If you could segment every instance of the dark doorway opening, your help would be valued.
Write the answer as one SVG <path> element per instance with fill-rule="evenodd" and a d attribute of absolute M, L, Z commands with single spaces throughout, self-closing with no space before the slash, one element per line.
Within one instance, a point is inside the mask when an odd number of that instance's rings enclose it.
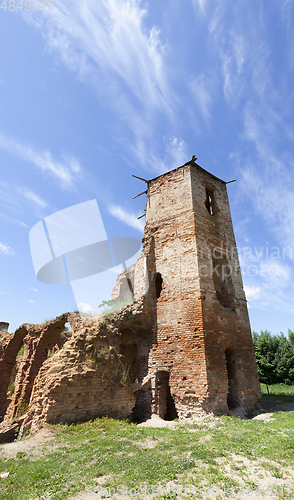
<path fill-rule="evenodd" d="M 158 408 L 158 415 L 165 420 L 171 421 L 179 417 L 177 412 L 173 398 L 171 394 L 169 382 L 169 373 L 164 371 L 157 373 L 157 386 Z"/>
<path fill-rule="evenodd" d="M 162 277 L 160 273 L 156 273 L 155 278 L 155 279 L 156 297 L 159 298 L 162 290 L 162 284 L 163 282 Z"/>
<path fill-rule="evenodd" d="M 227 403 L 229 409 L 233 409 L 237 407 L 239 403 L 237 387 L 236 373 L 235 360 L 234 353 L 232 349 L 229 348 L 225 350 L 226 364 L 228 380 L 228 388 Z"/>

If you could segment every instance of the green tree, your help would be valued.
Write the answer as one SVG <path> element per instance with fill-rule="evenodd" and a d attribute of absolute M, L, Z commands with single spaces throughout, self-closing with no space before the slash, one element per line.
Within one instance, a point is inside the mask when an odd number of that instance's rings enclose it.
<path fill-rule="evenodd" d="M 294 332 L 292 330 L 288 329 L 288 336 L 290 344 L 294 347 Z"/>
<path fill-rule="evenodd" d="M 294 382 L 294 344 L 291 343 L 290 339 L 286 338 L 283 333 L 279 333 L 281 334 L 277 337 L 279 342 L 277 351 L 275 355 L 276 369 L 278 383 L 284 383 L 290 385 Z"/>
<path fill-rule="evenodd" d="M 288 339 L 281 331 L 280 335 L 272 335 L 266 330 L 258 334 L 257 332 L 253 332 L 253 339 L 259 376 L 261 382 L 266 384 L 268 393 L 269 393 L 269 387 L 267 386 L 277 383 L 283 383 L 290 384 L 294 383 L 294 334 L 290 329 L 288 332 Z"/>
<path fill-rule="evenodd" d="M 271 336 L 269 332 L 266 330 L 258 334 L 257 332 L 253 332 L 253 342 L 255 350 L 257 364 L 260 382 L 265 383 L 267 387 L 267 390 L 269 394 L 268 386 L 277 383 L 276 365 L 275 356 L 278 347 L 278 343 L 275 338 Z"/>

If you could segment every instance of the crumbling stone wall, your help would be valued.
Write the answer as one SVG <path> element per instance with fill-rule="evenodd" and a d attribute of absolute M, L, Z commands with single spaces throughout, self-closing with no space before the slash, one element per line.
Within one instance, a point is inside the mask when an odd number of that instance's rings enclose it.
<path fill-rule="evenodd" d="M 66 342 L 63 347 L 44 362 L 35 381 L 30 404 L 30 410 L 23 425 L 34 429 L 42 422 L 72 422 L 90 419 L 104 414 L 121 418 L 130 415 L 135 404 L 134 392 L 140 389 L 143 375 L 148 372 L 147 361 L 142 358 L 142 348 L 149 332 L 148 318 L 145 317 L 143 303 L 136 303 L 117 312 L 111 318 L 95 317 L 86 320 L 82 318 L 77 323 L 71 339 Z"/>
<path fill-rule="evenodd" d="M 44 325 L 23 325 L 12 335 L 3 336 L 1 340 L 2 356 L 0 360 L 0 371 L 5 373 L 5 384 L 2 389 L 2 414 L 4 419 L 0 427 L 0 433 L 15 422 L 21 422 L 21 432 L 28 428 L 35 429 L 44 422 L 72 422 L 90 419 L 105 414 L 110 416 L 125 417 L 131 414 L 136 401 L 135 393 L 148 392 L 148 386 L 144 380 L 148 372 L 148 356 L 151 346 L 150 332 L 151 328 L 150 318 L 142 300 L 118 311 L 109 317 L 83 317 L 78 314 L 67 313 Z M 14 365 L 18 367 L 15 379 L 15 391 L 8 407 L 9 397 L 7 390 Z M 64 327 L 68 321 L 72 327 L 70 337 L 66 338 L 63 333 Z M 21 345 L 25 345 L 23 356 L 15 363 Z M 148 411 L 150 416 L 150 389 Z"/>
<path fill-rule="evenodd" d="M 15 379 L 15 388 L 12 400 L 6 411 L 6 418 L 9 420 L 14 418 L 15 416 L 24 411 L 29 404 L 32 390 L 35 379 L 42 365 L 47 358 L 51 350 L 61 347 L 64 341 L 61 335 L 70 316 L 68 312 L 53 320 L 42 325 L 26 325 L 26 334 L 23 339 L 24 351 L 22 358 L 19 364 Z"/>
<path fill-rule="evenodd" d="M 17 355 L 22 345 L 24 337 L 27 335 L 27 331 L 28 325 L 23 325 L 17 329 L 13 335 L 6 332 L 0 336 L 0 378 L 1 382 L 0 387 L 0 422 L 2 421 L 5 415 L 8 403 L 7 393 L 9 384 L 11 380 L 13 371 L 15 364 Z"/>

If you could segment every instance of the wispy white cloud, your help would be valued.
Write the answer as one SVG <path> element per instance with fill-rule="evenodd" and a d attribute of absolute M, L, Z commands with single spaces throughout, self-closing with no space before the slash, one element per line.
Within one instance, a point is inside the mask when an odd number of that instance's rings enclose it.
<path fill-rule="evenodd" d="M 294 312 L 293 285 L 293 270 L 291 266 L 291 252 L 294 256 L 294 248 L 286 250 L 282 247 L 271 247 L 267 245 L 258 248 L 249 246 L 238 249 L 244 284 L 244 288 L 249 307 L 256 308 L 266 311 L 289 312 Z"/>
<path fill-rule="evenodd" d="M 224 96 L 228 105 L 238 110 L 240 118 L 243 122 L 243 132 L 240 136 L 240 142 L 245 141 L 242 157 L 232 158 L 243 182 L 239 184 L 240 194 L 250 200 L 253 213 L 257 215 L 267 229 L 277 239 L 280 246 L 289 245 L 294 247 L 294 207 L 289 201 L 294 199 L 294 187 L 293 174 L 294 162 L 291 156 L 284 153 L 285 139 L 293 141 L 294 131 L 292 116 L 293 102 L 293 91 L 289 92 L 283 71 L 277 72 L 274 64 L 277 48 L 274 44 L 270 29 L 269 19 L 265 11 L 265 4 L 258 4 L 249 1 L 248 5 L 238 0 L 230 7 L 225 0 L 220 0 L 215 10 L 209 27 L 216 51 L 219 55 L 222 67 Z M 282 18 L 285 26 L 289 27 L 290 6 L 285 0 L 276 10 L 278 16 Z M 292 34 L 284 29 L 281 35 L 285 44 L 283 55 L 288 53 L 293 45 Z M 285 55 L 280 67 L 284 64 L 288 77 L 292 70 Z"/>
<path fill-rule="evenodd" d="M 208 78 L 205 77 L 203 73 L 192 82 L 191 86 L 191 90 L 197 106 L 206 122 L 208 123 L 211 117 L 210 109 L 212 104 L 212 99 L 211 95 L 208 90 Z"/>
<path fill-rule="evenodd" d="M 28 228 L 29 226 L 27 224 L 20 220 L 13 217 L 7 216 L 6 214 L 0 213 L 0 217 L 7 222 L 13 224 L 18 225 L 24 228 Z"/>
<path fill-rule="evenodd" d="M 253 209 L 264 222 L 266 226 L 282 246 L 289 245 L 294 248 L 294 205 L 289 201 L 294 199 L 294 184 L 292 172 L 294 168 L 294 162 L 291 156 L 277 152 L 279 135 L 287 126 L 282 120 L 282 116 L 276 116 L 275 111 L 267 106 L 263 106 L 263 116 L 260 109 L 254 107 L 254 103 L 248 102 L 244 112 L 244 137 L 254 145 L 257 155 L 257 160 L 246 159 L 239 163 L 238 169 L 242 178 L 243 194 L 251 200 Z"/>
<path fill-rule="evenodd" d="M 37 292 L 38 292 L 38 290 L 34 288 L 30 288 L 30 290 Z"/>
<path fill-rule="evenodd" d="M 165 109 L 167 113 L 172 113 L 174 99 L 171 98 L 172 91 L 169 84 L 163 57 L 165 48 L 160 39 L 160 31 L 154 26 L 148 30 L 144 28 L 143 20 L 147 13 L 146 4 L 143 8 L 137 0 L 124 1 L 120 0 L 92 0 L 82 3 L 77 0 L 66 0 L 61 3 L 55 3 L 48 17 L 38 18 L 37 24 L 41 27 L 47 42 L 47 48 L 58 52 L 64 64 L 81 75 L 86 76 L 96 68 L 100 69 L 105 77 L 114 75 L 124 82 L 144 107 L 159 109 Z M 35 21 L 31 15 L 31 20 Z"/>
<path fill-rule="evenodd" d="M 163 137 L 160 147 L 149 142 L 143 134 L 141 136 L 137 136 L 137 140 L 134 146 L 131 148 L 133 152 L 138 159 L 139 163 L 150 172 L 156 175 L 156 176 L 178 167 L 188 161 L 192 156 L 193 152 L 189 153 L 187 145 L 183 139 L 177 136 L 169 137 Z M 165 142 L 165 148 L 161 147 Z"/>
<path fill-rule="evenodd" d="M 127 143 L 128 155 L 133 154 L 144 168 L 162 172 L 167 167 L 158 168 L 157 163 L 170 164 L 163 159 L 164 153 L 162 149 L 158 152 L 161 140 L 157 135 L 158 123 L 164 121 L 166 133 L 173 135 L 174 128 L 177 124 L 177 112 L 183 105 L 177 88 L 180 78 L 171 61 L 170 46 L 166 44 L 160 31 L 156 26 L 148 24 L 147 4 L 140 0 L 92 0 L 82 3 L 77 0 L 65 0 L 55 4 L 49 16 L 31 16 L 31 20 L 41 29 L 46 42 L 47 49 L 58 56 L 56 60 L 60 61 L 83 80 L 91 83 L 101 99 L 105 100 L 112 111 L 119 116 L 119 123 L 123 123 L 123 131 L 118 134 L 117 141 L 122 143 L 125 151 Z M 203 11 L 206 2 L 201 0 L 198 4 Z M 190 99 L 191 89 L 185 89 Z M 180 85 L 188 85 L 181 80 Z"/>
<path fill-rule="evenodd" d="M 250 199 L 255 212 L 258 213 L 268 229 L 277 239 L 280 245 L 284 246 L 289 245 L 294 249 L 294 208 L 290 200 L 294 200 L 294 189 L 293 182 L 287 183 L 287 172 L 283 175 L 277 166 L 276 170 L 271 171 L 265 166 L 261 175 L 253 166 L 248 166 L 240 173 L 243 179 L 243 184 L 244 192 Z"/>
<path fill-rule="evenodd" d="M 194 5 L 203 13 L 205 13 L 206 0 L 192 0 Z"/>
<path fill-rule="evenodd" d="M 178 137 L 174 137 L 170 139 L 166 148 L 166 170 L 169 170 L 178 167 L 186 162 L 190 159 L 189 154 L 187 150 L 187 146 L 184 140 Z"/>
<path fill-rule="evenodd" d="M 251 98 L 257 97 L 261 100 L 267 100 L 271 87 L 272 73 L 274 69 L 271 65 L 270 44 L 266 26 L 263 21 L 265 17 L 262 6 L 257 4 L 250 9 L 241 2 L 237 0 L 232 8 L 224 0 L 220 0 L 215 10 L 209 25 L 209 30 L 215 42 L 221 62 L 223 77 L 223 91 L 228 103 L 234 106 L 250 92 Z"/>
<path fill-rule="evenodd" d="M 45 174 L 50 176 L 59 182 L 61 186 L 67 189 L 72 187 L 75 181 L 81 177 L 81 168 L 76 158 L 72 157 L 66 157 L 61 160 L 56 160 L 49 151 L 37 151 L 27 144 L 23 144 L 14 139 L 8 137 L 1 133 L 0 134 L 0 148 L 10 154 L 18 157 L 27 162 L 32 164 Z"/>
<path fill-rule="evenodd" d="M 30 304 L 31 303 L 35 303 L 35 301 L 31 299 L 29 299 Z"/>
<path fill-rule="evenodd" d="M 15 254 L 14 250 L 6 244 L 4 243 L 0 243 L 0 253 L 1 253 L 5 255 L 10 255 Z"/>
<path fill-rule="evenodd" d="M 126 210 L 120 206 L 116 205 L 111 205 L 110 204 L 109 209 L 110 214 L 119 220 L 123 222 L 129 226 L 143 233 L 145 224 L 142 219 L 138 220 L 138 216 L 134 215 L 133 213 Z"/>
<path fill-rule="evenodd" d="M 23 194 L 24 197 L 30 201 L 31 201 L 37 205 L 42 208 L 44 208 L 48 205 L 47 204 L 40 196 L 35 193 L 34 193 L 31 191 L 25 191 Z"/>
<path fill-rule="evenodd" d="M 24 186 L 20 187 L 12 184 L 0 181 L 0 197 L 2 209 L 9 213 L 13 213 L 13 216 L 2 213 L 0 213 L 0 217 L 8 223 L 21 226 L 26 228 L 30 226 L 25 223 L 17 217 L 23 218 L 31 212 L 32 206 L 38 210 L 47 207 L 47 202 L 38 195 Z M 26 213 L 26 208 L 28 209 Z"/>

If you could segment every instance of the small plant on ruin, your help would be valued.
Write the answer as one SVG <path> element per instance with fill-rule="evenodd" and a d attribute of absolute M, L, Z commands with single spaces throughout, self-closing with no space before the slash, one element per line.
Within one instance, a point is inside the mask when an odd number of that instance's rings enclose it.
<path fill-rule="evenodd" d="M 121 383 L 124 385 L 130 385 L 130 381 L 129 376 L 130 365 L 124 365 L 122 374 Z"/>
<path fill-rule="evenodd" d="M 9 386 L 8 387 L 8 393 L 9 391 L 12 395 L 14 393 L 15 389 L 15 384 L 14 382 L 10 382 Z"/>
<path fill-rule="evenodd" d="M 106 309 L 106 310 L 111 308 L 113 307 L 114 301 L 112 300 L 104 300 L 97 306 L 100 308 Z"/>
<path fill-rule="evenodd" d="M 104 344 L 99 346 L 95 345 L 94 348 L 94 352 L 95 356 L 102 356 L 108 353 L 110 349 L 108 344 Z"/>
<path fill-rule="evenodd" d="M 98 308 L 102 308 L 102 315 L 107 318 L 109 318 L 113 313 L 122 308 L 134 302 L 134 297 L 133 293 L 129 293 L 129 294 L 124 296 L 124 298 L 120 298 L 113 300 L 103 300 L 98 306 Z"/>
<path fill-rule="evenodd" d="M 17 355 L 18 356 L 22 356 L 24 353 L 25 346 L 23 345 L 22 345 Z"/>
<path fill-rule="evenodd" d="M 92 349 L 85 353 L 85 360 L 90 362 L 91 363 L 95 362 L 95 361 L 99 360 L 99 358 L 103 357 L 110 352 L 110 348 L 108 344 L 104 344 L 100 345 L 92 345 Z M 94 369 L 97 369 L 96 364 L 95 366 L 96 368 Z"/>
<path fill-rule="evenodd" d="M 91 361 L 91 363 L 94 359 L 94 355 L 93 351 L 89 351 L 91 352 L 87 352 L 85 355 L 85 360 L 87 361 Z"/>
<path fill-rule="evenodd" d="M 97 307 L 102 309 L 102 315 L 107 319 L 115 312 L 114 305 L 114 301 L 110 300 L 103 300 Z"/>
<path fill-rule="evenodd" d="M 55 319 L 56 318 L 53 318 L 49 319 L 45 319 L 43 323 L 40 323 L 43 325 L 49 323 Z"/>
<path fill-rule="evenodd" d="M 117 363 L 115 372 L 113 378 L 112 376 L 112 381 L 115 383 L 121 383 L 122 385 L 129 386 L 131 385 L 131 381 L 129 377 L 129 375 L 130 365 L 126 365 L 122 363 L 122 362 L 118 357 L 118 363 Z"/>
<path fill-rule="evenodd" d="M 24 415 L 28 412 L 30 408 L 28 404 L 26 403 L 24 399 L 23 399 L 18 409 L 17 414 L 17 418 L 18 418 Z"/>

